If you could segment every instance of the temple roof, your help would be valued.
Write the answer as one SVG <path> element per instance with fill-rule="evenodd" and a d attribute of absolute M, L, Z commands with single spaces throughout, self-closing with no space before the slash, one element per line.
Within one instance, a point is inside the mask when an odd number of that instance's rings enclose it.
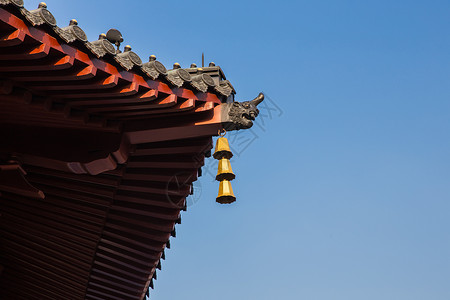
<path fill-rule="evenodd" d="M 201 168 L 212 147 L 212 137 L 221 127 L 220 107 L 233 100 L 235 92 L 220 67 L 213 64 L 200 68 L 193 65 L 184 69 L 176 64 L 169 70 L 152 55 L 146 63 L 128 46 L 119 51 L 103 34 L 95 41 L 88 41 L 84 32 L 74 19 L 65 27 L 57 27 L 55 19 L 44 3 L 34 10 L 24 9 L 22 0 L 0 0 L 0 129 L 0 134 L 5 142 L 0 149 L 1 232 L 2 236 L 0 269 L 1 279 L 0 297 L 28 300 L 30 296 L 40 299 L 143 299 L 156 278 L 156 269 L 160 268 L 165 249 L 170 246 L 169 238 L 175 235 L 175 224 L 181 222 L 180 211 L 186 208 L 186 199 L 192 191 L 192 184 L 201 174 Z"/>
<path fill-rule="evenodd" d="M 105 34 L 100 34 L 98 40 L 94 41 L 88 41 L 86 34 L 74 19 L 69 21 L 67 26 L 61 28 L 57 26 L 56 20 L 48 9 L 46 4 L 42 2 L 36 10 L 27 10 L 23 5 L 23 0 L 0 0 L 0 4 L 6 9 L 14 14 L 28 25 L 40 29 L 56 39 L 58 43 L 70 45 L 78 49 L 86 52 L 89 56 L 93 56 L 111 64 L 117 68 L 119 72 L 123 70 L 129 71 L 142 76 L 144 80 L 152 79 L 153 80 L 159 79 L 172 87 L 180 87 L 193 88 L 195 91 L 204 93 L 208 91 L 215 94 L 221 98 L 228 97 L 235 92 L 231 84 L 227 81 L 220 67 L 211 66 L 206 68 L 191 67 L 187 70 L 180 68 L 179 64 L 175 64 L 173 69 L 167 69 L 162 63 L 158 61 L 154 55 L 150 55 L 148 62 L 143 62 L 141 58 L 133 51 L 129 45 L 124 47 L 123 51 L 113 45 Z M 9 43 L 14 43 L 19 41 L 23 42 L 24 32 L 15 32 L 20 35 L 13 37 L 9 37 Z M 48 49 L 40 48 L 28 49 L 34 50 L 33 54 L 37 57 L 46 54 Z M 196 76 L 201 74 L 205 74 L 202 76 Z M 213 81 L 210 76 L 214 77 Z"/>

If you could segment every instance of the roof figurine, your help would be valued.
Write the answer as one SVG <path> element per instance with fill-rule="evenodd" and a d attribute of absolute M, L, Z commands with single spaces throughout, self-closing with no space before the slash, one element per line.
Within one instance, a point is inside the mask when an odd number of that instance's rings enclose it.
<path fill-rule="evenodd" d="M 124 40 L 121 33 L 116 29 L 111 29 L 106 33 L 106 37 L 112 44 L 116 45 L 117 49 L 116 53 L 120 53 L 120 48 L 119 50 L 120 45 L 123 41 Z"/>

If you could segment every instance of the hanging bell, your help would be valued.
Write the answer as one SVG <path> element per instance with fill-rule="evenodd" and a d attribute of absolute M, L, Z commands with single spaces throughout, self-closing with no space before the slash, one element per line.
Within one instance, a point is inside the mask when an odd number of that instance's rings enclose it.
<path fill-rule="evenodd" d="M 216 176 L 216 180 L 219 181 L 226 180 L 230 181 L 234 179 L 235 179 L 235 175 L 232 170 L 230 160 L 225 158 L 223 158 L 219 160 L 218 167 L 218 172 Z"/>
<path fill-rule="evenodd" d="M 230 149 L 229 144 L 227 138 L 221 137 L 220 136 L 217 140 L 214 154 L 213 155 L 214 158 L 217 159 L 221 159 L 223 158 L 230 159 L 233 155 Z"/>
<path fill-rule="evenodd" d="M 233 202 L 236 201 L 236 197 L 234 196 L 231 184 L 231 182 L 227 180 L 224 180 L 220 182 L 218 197 L 216 198 L 216 202 L 223 204 L 228 204 Z"/>

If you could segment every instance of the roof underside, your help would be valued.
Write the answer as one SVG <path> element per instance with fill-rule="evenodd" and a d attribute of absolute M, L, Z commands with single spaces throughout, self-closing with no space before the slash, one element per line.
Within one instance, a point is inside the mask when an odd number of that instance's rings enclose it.
<path fill-rule="evenodd" d="M 203 162 L 203 157 L 199 158 L 197 154 L 211 147 L 211 138 L 203 138 L 172 142 L 149 143 L 137 146 L 128 163 L 120 166 L 116 169 L 96 176 L 70 173 L 25 164 L 21 165 L 27 173 L 26 178 L 31 185 L 45 193 L 45 199 L 36 199 L 9 192 L 2 192 L 1 212 L 3 241 L 1 247 L 3 269 L 0 294 L 16 299 L 26 298 L 32 295 L 40 299 L 141 299 L 148 287 L 165 249 L 168 245 L 169 237 L 175 235 L 175 223 L 181 222 L 180 212 L 185 206 L 185 198 L 191 191 L 191 183 L 197 179 L 197 173 Z"/>

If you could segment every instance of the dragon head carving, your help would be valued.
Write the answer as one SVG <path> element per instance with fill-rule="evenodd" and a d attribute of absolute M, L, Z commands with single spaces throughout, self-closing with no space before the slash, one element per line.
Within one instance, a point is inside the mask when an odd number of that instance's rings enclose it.
<path fill-rule="evenodd" d="M 259 104 L 264 100 L 264 94 L 260 93 L 256 98 L 250 101 L 240 102 L 227 103 L 225 104 L 222 116 L 222 123 L 224 128 L 228 131 L 232 130 L 247 129 L 253 127 L 253 122 L 259 113 L 257 106 Z"/>

